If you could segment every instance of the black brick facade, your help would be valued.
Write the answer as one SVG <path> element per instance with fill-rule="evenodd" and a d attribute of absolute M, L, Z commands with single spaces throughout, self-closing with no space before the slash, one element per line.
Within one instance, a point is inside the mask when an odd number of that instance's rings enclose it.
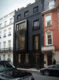
<path fill-rule="evenodd" d="M 43 59 L 44 59 L 43 55 L 41 51 L 41 46 L 43 46 L 43 24 L 42 13 L 44 6 L 44 0 L 42 1 L 43 0 L 39 1 L 38 1 L 32 4 L 27 6 L 27 7 L 20 9 L 19 8 L 16 12 L 15 10 L 14 23 L 14 65 L 17 67 L 26 67 L 24 68 L 30 67 L 28 68 L 33 67 L 40 68 L 44 66 L 43 63 Z M 26 37 L 25 40 L 25 49 L 23 50 L 19 50 L 17 46 L 18 46 L 17 42 L 17 38 L 18 34 L 16 30 L 16 25 L 15 24 L 21 21 L 22 21 L 25 20 L 27 21 L 27 27 L 25 37 Z M 38 49 L 36 50 L 37 49 L 33 49 L 33 38 L 35 35 L 39 35 L 39 40 Z M 35 20 L 39 20 L 39 29 L 35 29 L 34 31 L 33 27 L 33 23 Z M 29 61 L 27 64 L 25 61 L 25 55 L 27 54 L 30 56 L 28 57 Z M 19 64 L 18 59 L 18 54 L 21 54 L 21 61 Z M 38 10 L 34 12 L 33 9 L 34 11 L 34 7 L 35 8 L 38 7 Z M 36 59 L 35 58 L 37 55 L 37 62 L 35 61 Z M 35 54 L 39 53 L 38 54 L 38 55 Z"/>

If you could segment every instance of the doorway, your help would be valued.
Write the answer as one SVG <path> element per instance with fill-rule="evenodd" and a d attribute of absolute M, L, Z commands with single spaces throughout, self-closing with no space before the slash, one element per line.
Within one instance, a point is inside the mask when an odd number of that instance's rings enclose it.
<path fill-rule="evenodd" d="M 47 55 L 47 59 L 48 65 L 52 65 L 52 53 L 48 53 Z"/>

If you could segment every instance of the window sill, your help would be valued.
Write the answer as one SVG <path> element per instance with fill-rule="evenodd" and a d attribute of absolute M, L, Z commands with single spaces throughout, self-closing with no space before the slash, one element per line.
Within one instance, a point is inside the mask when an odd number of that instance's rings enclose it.
<path fill-rule="evenodd" d="M 40 30 L 40 27 L 36 27 L 35 29 L 34 26 L 32 30 L 36 31 L 34 30 Z"/>

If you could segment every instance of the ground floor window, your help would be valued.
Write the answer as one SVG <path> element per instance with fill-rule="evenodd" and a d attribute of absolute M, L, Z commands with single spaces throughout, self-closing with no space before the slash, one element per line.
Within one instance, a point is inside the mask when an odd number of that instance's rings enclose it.
<path fill-rule="evenodd" d="M 5 54 L 3 54 L 3 60 L 5 60 Z"/>
<path fill-rule="evenodd" d="M 18 61 L 20 64 L 21 60 L 21 54 L 18 54 Z"/>
<path fill-rule="evenodd" d="M 12 55 L 8 54 L 8 59 L 7 59 L 10 63 L 11 61 L 11 56 Z"/>
<path fill-rule="evenodd" d="M 0 55 L 0 59 L 1 61 L 1 57 Z"/>
<path fill-rule="evenodd" d="M 25 54 L 25 62 L 28 63 L 29 63 L 29 54 Z"/>

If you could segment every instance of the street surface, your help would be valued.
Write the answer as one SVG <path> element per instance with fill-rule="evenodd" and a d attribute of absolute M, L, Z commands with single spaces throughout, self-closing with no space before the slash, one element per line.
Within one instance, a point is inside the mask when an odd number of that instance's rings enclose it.
<path fill-rule="evenodd" d="M 35 80 L 59 80 L 59 78 L 55 77 L 43 76 L 39 74 L 41 73 L 37 72 L 31 72 Z"/>
<path fill-rule="evenodd" d="M 59 80 L 59 77 L 55 77 L 47 76 L 40 75 L 40 70 L 32 69 L 24 69 L 20 68 L 20 70 L 24 70 L 29 72 L 32 73 L 32 74 L 34 78 L 34 80 Z"/>

